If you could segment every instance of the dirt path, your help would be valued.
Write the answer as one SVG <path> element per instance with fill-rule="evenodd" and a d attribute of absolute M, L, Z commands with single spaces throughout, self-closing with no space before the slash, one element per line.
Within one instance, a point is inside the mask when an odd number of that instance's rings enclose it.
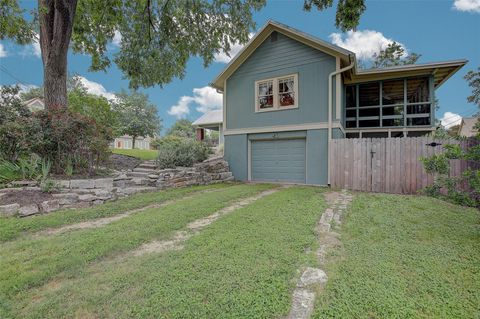
<path fill-rule="evenodd" d="M 179 250 L 183 248 L 183 243 L 193 236 L 201 231 L 205 227 L 211 224 L 221 217 L 250 204 L 266 196 L 270 195 L 281 190 L 277 188 L 264 191 L 254 196 L 242 199 L 229 206 L 222 209 L 209 216 L 193 221 L 186 226 L 186 229 L 177 231 L 170 240 L 154 241 L 143 245 L 129 253 L 134 256 L 138 256 L 150 253 L 158 253 L 170 250 Z"/>
<path fill-rule="evenodd" d="M 221 188 L 219 189 L 205 190 L 192 193 L 186 196 L 172 200 L 168 200 L 164 202 L 157 204 L 153 204 L 149 205 L 139 208 L 131 210 L 109 217 L 100 218 L 92 220 L 69 225 L 57 228 L 52 228 L 40 231 L 32 235 L 35 237 L 55 235 L 70 231 L 103 227 L 104 226 L 127 217 L 133 214 L 144 211 L 148 209 L 152 209 L 161 208 L 175 203 L 179 201 L 189 199 L 200 194 L 210 193 L 215 192 L 222 190 Z"/>

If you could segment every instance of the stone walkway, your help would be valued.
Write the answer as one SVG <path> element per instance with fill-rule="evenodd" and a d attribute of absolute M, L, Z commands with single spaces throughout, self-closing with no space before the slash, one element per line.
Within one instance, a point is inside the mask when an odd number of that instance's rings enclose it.
<path fill-rule="evenodd" d="M 340 245 L 339 236 L 334 230 L 341 225 L 341 218 L 348 204 L 352 201 L 353 197 L 346 190 L 342 190 L 341 193 L 335 192 L 330 192 L 325 195 L 326 200 L 330 205 L 322 215 L 316 227 L 316 232 L 320 245 L 316 255 L 321 266 L 325 264 L 325 256 L 329 250 Z M 314 308 L 315 296 L 315 291 L 327 283 L 328 277 L 326 273 L 321 269 L 317 268 L 307 267 L 303 272 L 298 281 L 292 297 L 292 305 L 291 310 L 287 318 L 290 319 L 303 319 L 310 318 Z"/>
<path fill-rule="evenodd" d="M 138 256 L 149 253 L 158 253 L 170 250 L 178 250 L 183 249 L 183 243 L 193 236 L 201 231 L 205 227 L 211 224 L 218 219 L 223 216 L 252 203 L 266 196 L 270 195 L 279 191 L 279 188 L 264 191 L 254 196 L 242 199 L 229 206 L 222 209 L 209 216 L 196 220 L 188 224 L 184 230 L 180 230 L 175 233 L 172 239 L 159 241 L 152 241 L 141 246 L 137 249 L 131 252 L 131 255 Z"/>
<path fill-rule="evenodd" d="M 181 198 L 170 200 L 157 204 L 153 204 L 142 207 L 124 212 L 110 217 L 99 218 L 94 220 L 82 222 L 74 224 L 68 225 L 58 228 L 49 229 L 38 232 L 32 236 L 43 236 L 54 235 L 70 231 L 79 230 L 102 227 L 116 221 L 120 220 L 129 216 L 136 213 L 144 211 L 148 209 L 155 209 L 164 207 L 175 203 L 181 200 L 191 199 L 199 194 L 211 193 L 223 190 L 221 189 L 213 189 L 211 190 L 204 190 L 192 193 Z"/>

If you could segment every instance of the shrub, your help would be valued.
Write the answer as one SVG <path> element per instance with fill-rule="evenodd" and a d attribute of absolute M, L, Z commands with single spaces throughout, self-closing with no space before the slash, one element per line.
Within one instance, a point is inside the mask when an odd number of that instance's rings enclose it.
<path fill-rule="evenodd" d="M 208 158 L 208 156 L 211 152 L 210 148 L 205 143 L 191 139 L 174 136 L 168 136 L 158 140 L 157 145 L 159 151 L 159 155 L 157 160 L 158 164 L 161 168 L 174 168 L 178 166 L 190 167 L 195 163 L 203 161 Z"/>
<path fill-rule="evenodd" d="M 86 173 L 93 174 L 95 167 L 97 167 L 108 158 L 109 152 L 109 142 L 113 138 L 112 131 L 104 126 L 99 124 L 93 119 L 89 118 L 67 109 L 61 108 L 56 108 L 46 111 L 40 111 L 34 114 L 35 117 L 39 122 L 41 137 L 40 141 L 31 147 L 31 151 L 52 162 L 52 171 L 58 174 L 78 172 L 79 174 Z"/>
<path fill-rule="evenodd" d="M 480 171 L 477 169 L 468 169 L 463 172 L 462 176 L 454 177 L 449 176 L 450 166 L 450 160 L 455 159 L 467 160 L 473 162 L 474 167 L 480 166 L 480 137 L 476 136 L 472 142 L 476 145 L 472 145 L 463 150 L 459 145 L 445 144 L 445 152 L 441 154 L 435 154 L 430 157 L 421 159 L 426 171 L 434 175 L 434 184 L 424 189 L 425 193 L 430 196 L 443 198 L 460 205 L 480 207 Z M 465 183 L 468 185 L 468 189 L 462 189 L 461 184 Z"/>

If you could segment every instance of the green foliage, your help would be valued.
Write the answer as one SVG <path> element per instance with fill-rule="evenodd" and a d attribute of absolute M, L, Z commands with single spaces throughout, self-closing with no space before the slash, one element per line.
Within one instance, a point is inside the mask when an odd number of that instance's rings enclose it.
<path fill-rule="evenodd" d="M 470 70 L 464 77 L 468 84 L 471 88 L 472 89 L 472 93 L 471 95 L 467 97 L 467 101 L 471 103 L 473 103 L 480 107 L 480 67 L 478 67 L 477 72 Z"/>
<path fill-rule="evenodd" d="M 480 206 L 480 174 L 478 169 L 473 170 L 469 169 L 464 172 L 462 176 L 458 177 L 449 177 L 450 167 L 450 160 L 458 159 L 472 161 L 474 166 L 478 167 L 480 163 L 480 145 L 478 136 L 476 140 L 477 145 L 470 146 L 464 150 L 459 145 L 453 144 L 448 144 L 444 145 L 445 152 L 433 155 L 427 158 L 420 158 L 426 171 L 435 176 L 434 184 L 423 190 L 427 195 L 444 198 L 454 203 L 469 206 Z M 462 183 L 466 183 L 469 187 L 466 191 L 460 187 Z"/>
<path fill-rule="evenodd" d="M 192 125 L 192 122 L 186 119 L 179 119 L 173 124 L 167 132 L 167 135 L 171 135 L 186 138 L 195 138 L 195 129 Z"/>
<path fill-rule="evenodd" d="M 1 184 L 5 184 L 12 181 L 22 179 L 22 174 L 21 169 L 19 165 L 13 162 L 3 159 L 0 158 L 0 182 Z"/>
<path fill-rule="evenodd" d="M 45 193 L 51 193 L 60 189 L 59 185 L 56 184 L 53 180 L 49 179 L 45 179 L 41 181 L 40 186 L 41 191 Z"/>
<path fill-rule="evenodd" d="M 5 184 L 17 180 L 37 180 L 43 178 L 43 162 L 39 156 L 35 154 L 32 154 L 28 157 L 23 157 L 15 161 L 9 161 L 4 159 L 0 159 L 0 183 Z"/>
<path fill-rule="evenodd" d="M 135 139 L 139 136 L 147 137 L 148 136 L 153 137 L 161 131 L 161 120 L 158 115 L 156 107 L 149 100 L 147 95 L 140 92 L 133 91 L 129 93 L 123 90 L 121 92 L 116 94 L 117 99 L 113 105 L 113 109 L 118 115 L 118 132 L 121 134 L 126 134 L 132 136 L 132 149 L 135 149 Z"/>
<path fill-rule="evenodd" d="M 373 59 L 372 68 L 383 68 L 402 65 L 406 65 L 415 64 L 421 55 L 414 53 L 410 53 L 406 56 L 404 56 L 406 53 L 404 48 L 400 44 L 393 42 L 388 44 L 386 48 L 377 53 L 374 54 Z"/>
<path fill-rule="evenodd" d="M 136 158 L 143 160 L 153 160 L 157 158 L 158 156 L 158 151 L 154 150 L 150 150 L 132 149 L 112 149 L 112 153 L 135 157 Z"/>
<path fill-rule="evenodd" d="M 44 98 L 44 91 L 43 87 L 34 87 L 25 92 L 21 92 L 20 95 L 21 100 L 23 101 L 27 101 L 34 98 Z"/>
<path fill-rule="evenodd" d="M 339 0 L 337 6 L 335 23 L 336 27 L 340 29 L 344 32 L 354 29 L 359 25 L 361 16 L 366 9 L 365 0 Z M 314 7 L 321 11 L 325 10 L 333 6 L 333 0 L 304 0 L 304 10 L 309 11 Z"/>
<path fill-rule="evenodd" d="M 93 119 L 67 109 L 59 108 L 52 108 L 54 109 L 36 112 L 34 115 L 40 124 L 42 137 L 40 141 L 31 147 L 31 151 L 52 162 L 52 168 L 55 173 L 62 174 L 68 165 L 73 165 L 75 172 L 82 174 L 93 174 L 95 169 L 101 163 L 107 159 L 109 152 L 109 143 L 113 137 L 110 129 L 98 123 Z"/>
<path fill-rule="evenodd" d="M 32 42 L 35 37 L 35 20 L 30 22 L 26 21 L 24 17 L 27 11 L 20 7 L 17 0 L 0 0 L 0 40 L 4 40 L 9 38 L 20 44 L 28 44 Z"/>
<path fill-rule="evenodd" d="M 157 161 L 161 168 L 174 168 L 178 166 L 186 167 L 190 167 L 194 164 L 205 160 L 211 152 L 210 148 L 205 143 L 191 139 L 181 138 L 182 137 L 172 136 L 167 136 L 159 140 L 158 145 L 159 153 Z"/>

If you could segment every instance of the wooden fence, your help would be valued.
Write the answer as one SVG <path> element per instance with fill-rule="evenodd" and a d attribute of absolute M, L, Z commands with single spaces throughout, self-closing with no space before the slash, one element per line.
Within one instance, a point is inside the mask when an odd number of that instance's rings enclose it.
<path fill-rule="evenodd" d="M 460 144 L 463 148 L 473 141 L 440 140 L 430 137 L 404 137 L 402 138 L 371 138 L 337 139 L 332 140 L 331 183 L 332 187 L 363 191 L 405 194 L 413 194 L 433 183 L 433 174 L 427 174 L 419 158 L 426 157 L 443 152 L 443 144 Z M 450 176 L 459 176 L 468 167 L 472 167 L 470 162 L 458 160 L 451 160 Z"/>

